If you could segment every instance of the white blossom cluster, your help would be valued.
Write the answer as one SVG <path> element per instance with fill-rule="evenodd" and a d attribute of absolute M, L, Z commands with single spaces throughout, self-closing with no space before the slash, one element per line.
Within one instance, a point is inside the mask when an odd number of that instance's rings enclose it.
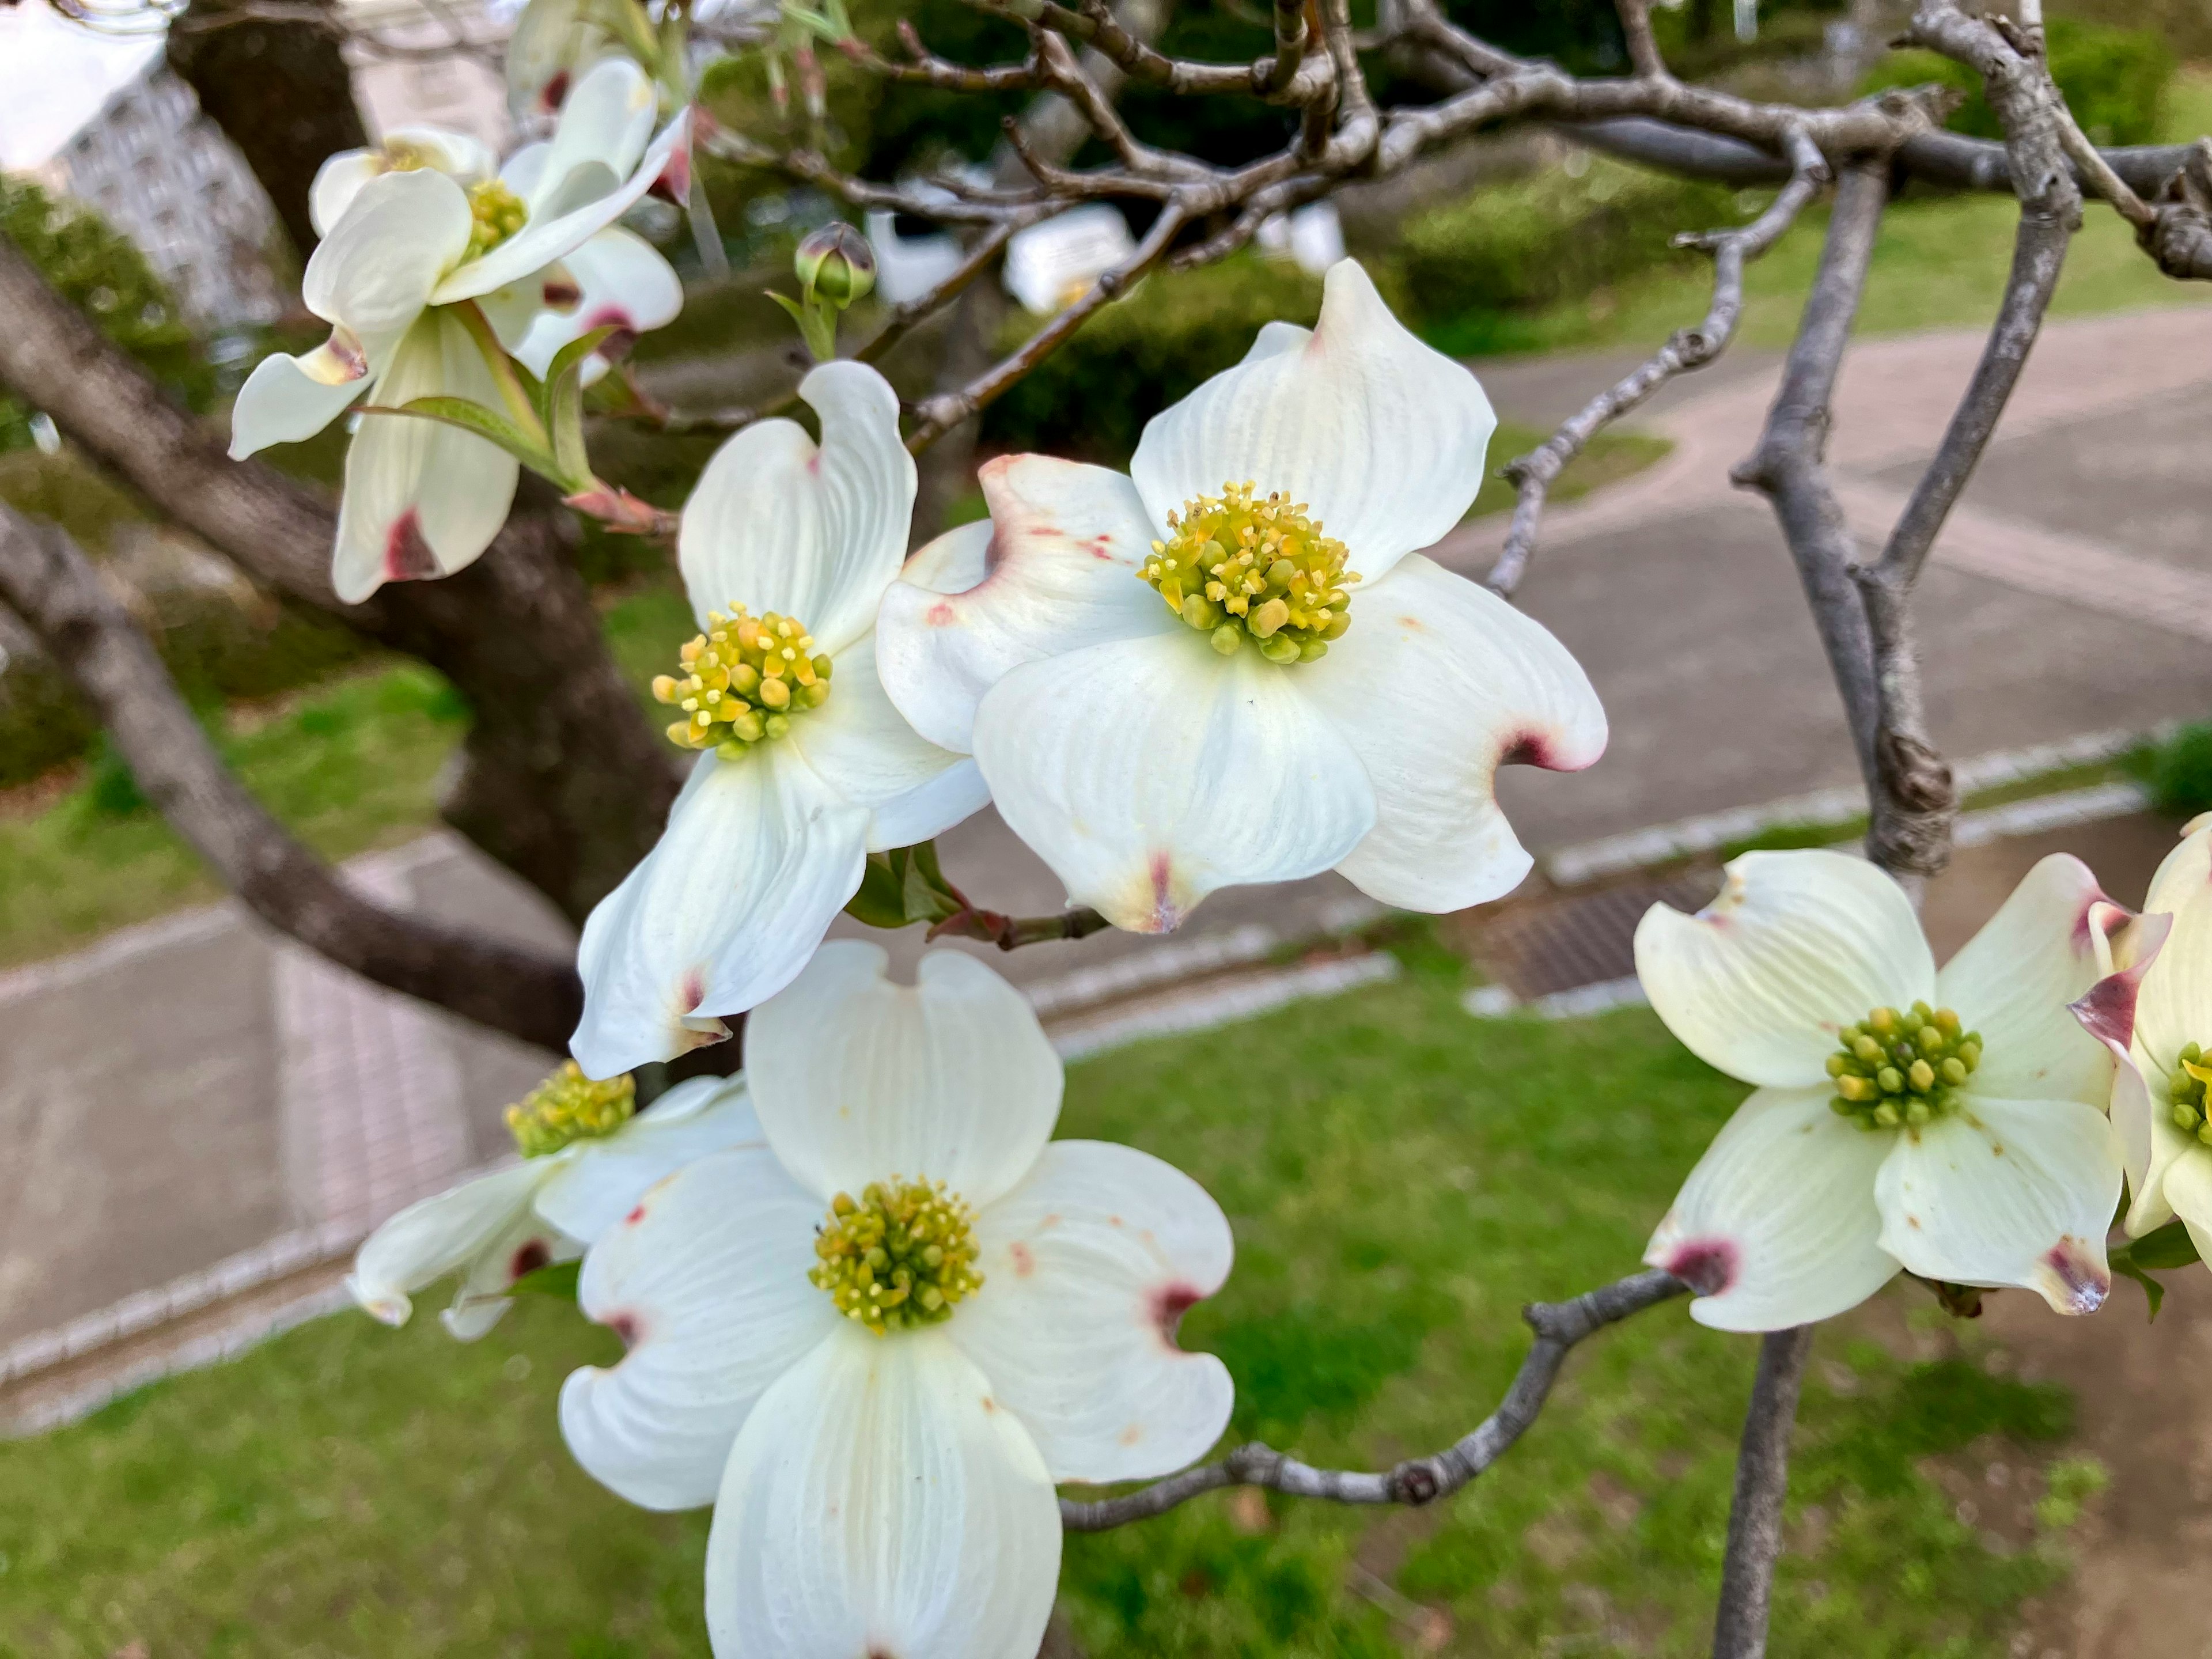
<path fill-rule="evenodd" d="M 1468 512 L 1496 421 L 1476 377 L 1405 330 L 1356 262 L 1330 270 L 1316 327 L 1266 326 L 1245 358 L 1149 423 L 1127 474 L 1037 454 L 994 459 L 981 475 L 989 515 L 907 555 L 917 483 L 892 388 L 869 366 L 824 361 L 799 386 L 819 428 L 761 420 L 716 452 L 680 517 L 678 561 L 700 630 L 656 687 L 693 767 L 659 845 L 589 916 L 579 955 L 586 1000 L 569 1068 L 514 1111 L 527 1158 L 402 1212 L 362 1248 L 352 1285 L 364 1307 L 396 1324 L 420 1288 L 458 1273 L 453 1334 L 481 1335 L 526 1273 L 580 1256 L 580 1304 L 628 1345 L 623 1360 L 568 1379 L 560 1423 L 577 1460 L 617 1493 L 656 1510 L 714 1505 L 705 1598 L 716 1654 L 1030 1659 L 1050 1613 L 1061 1543 L 1054 1484 L 1151 1478 L 1202 1456 L 1227 1425 L 1234 1391 L 1218 1359 L 1176 1346 L 1181 1314 L 1225 1282 L 1233 1248 L 1223 1212 L 1188 1177 L 1130 1148 L 1052 1139 L 1062 1072 L 1027 1002 L 975 957 L 936 951 L 902 987 L 872 945 L 822 942 L 879 856 L 922 845 L 990 803 L 1084 904 L 1126 930 L 1168 932 L 1217 888 L 1339 872 L 1387 905 L 1445 913 L 1509 893 L 1531 867 L 1492 791 L 1504 763 L 1579 770 L 1603 752 L 1607 720 L 1583 670 L 1541 625 L 1423 555 Z M 1826 852 L 1747 854 L 1697 916 L 1656 906 L 1637 935 L 1638 969 L 1662 1018 L 1701 1058 L 1755 1087 L 1661 1221 L 1646 1259 L 1692 1285 L 1696 1317 L 1730 1330 L 1778 1330 L 1843 1311 L 1904 1270 L 1947 1286 L 2028 1286 L 2067 1314 L 2100 1305 L 2116 1206 L 2135 1235 L 2179 1220 L 2212 1244 L 2212 830 L 2197 829 L 2161 870 L 2143 919 L 2112 906 L 2077 860 L 2050 858 L 1941 971 L 1905 892 L 1872 866 Z M 532 0 L 509 61 L 518 108 L 556 118 L 551 135 L 501 163 L 456 134 L 405 131 L 323 168 L 306 294 L 330 341 L 258 366 L 237 404 L 235 453 L 310 436 L 368 395 L 348 453 L 334 578 L 346 597 L 460 569 L 490 544 L 526 463 L 562 482 L 586 510 L 617 499 L 576 452 L 575 397 L 630 336 L 673 319 L 683 295 L 665 261 L 617 221 L 650 189 L 690 190 L 682 58 L 629 1 Z M 624 1073 L 723 1039 L 743 1014 L 743 1077 L 685 1082 L 634 1114 Z"/>

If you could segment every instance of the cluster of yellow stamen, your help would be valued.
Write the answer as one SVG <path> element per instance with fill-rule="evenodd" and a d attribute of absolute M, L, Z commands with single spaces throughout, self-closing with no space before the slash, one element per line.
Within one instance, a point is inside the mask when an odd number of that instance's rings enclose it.
<path fill-rule="evenodd" d="M 808 1274 L 811 1282 L 828 1293 L 841 1313 L 878 1334 L 939 1322 L 951 1316 L 954 1304 L 981 1286 L 972 1209 L 942 1185 L 896 1177 L 866 1186 L 858 1201 L 842 1192 L 834 1200 L 830 1221 L 817 1231 L 816 1251 L 820 1261 Z"/>
<path fill-rule="evenodd" d="M 507 185 L 495 178 L 469 185 L 467 194 L 472 218 L 471 230 L 463 261 L 477 258 L 515 234 L 526 225 L 529 216 L 527 206 Z"/>
<path fill-rule="evenodd" d="M 1964 1030 L 1959 1016 L 1951 1009 L 1934 1009 L 1923 1000 L 1904 1012 L 1890 1007 L 1875 1008 L 1862 1023 L 1841 1028 L 1839 1049 L 1827 1059 L 1826 1068 L 1837 1091 L 1831 1109 L 1868 1130 L 1920 1127 L 1946 1115 L 1954 1104 L 1954 1092 L 1974 1072 L 1983 1052 L 1979 1033 Z"/>
<path fill-rule="evenodd" d="M 1347 585 L 1360 579 L 1345 569 L 1347 550 L 1308 516 L 1308 508 L 1278 492 L 1255 501 L 1254 483 L 1224 484 L 1220 497 L 1198 496 L 1169 516 L 1171 539 L 1152 542 L 1152 555 L 1139 573 L 1192 628 L 1207 633 L 1216 651 L 1233 656 L 1249 637 L 1269 660 L 1283 664 L 1317 659 L 1349 626 Z"/>
<path fill-rule="evenodd" d="M 685 717 L 667 726 L 667 736 L 677 744 L 696 750 L 714 748 L 724 759 L 735 759 L 757 743 L 786 736 L 792 715 L 820 706 L 828 699 L 833 660 L 826 654 L 814 654 L 812 638 L 797 619 L 769 612 L 753 619 L 741 605 L 729 614 L 710 613 L 708 631 L 684 644 L 679 652 L 682 676 L 658 676 L 652 684 L 656 699 L 681 709 Z"/>
<path fill-rule="evenodd" d="M 2176 1127 L 2205 1145 L 2212 1146 L 2212 1110 L 2208 1110 L 2208 1085 L 2212 1085 L 2212 1070 L 2200 1045 L 2191 1042 L 2182 1048 L 2168 1084 L 2168 1099 L 2172 1121 Z"/>
<path fill-rule="evenodd" d="M 507 1107 L 505 1121 L 525 1157 L 538 1157 L 556 1152 L 578 1140 L 610 1135 L 635 1115 L 635 1081 L 628 1073 L 600 1082 L 586 1079 L 575 1061 L 568 1060 L 519 1103 Z"/>

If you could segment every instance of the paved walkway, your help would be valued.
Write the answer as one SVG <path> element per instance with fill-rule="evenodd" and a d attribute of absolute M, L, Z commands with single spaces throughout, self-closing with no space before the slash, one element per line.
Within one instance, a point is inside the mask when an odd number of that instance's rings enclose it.
<path fill-rule="evenodd" d="M 21 1152 L 0 1164 L 0 1349 L 188 1274 L 286 1271 L 501 1148 L 497 1109 L 542 1072 L 545 1059 L 358 982 L 266 936 L 228 906 L 131 930 L 76 957 L 0 976 L 0 1141 Z M 1978 483 L 1923 584 L 1921 615 L 1935 733 L 1954 756 L 2014 748 L 2212 711 L 2212 657 L 2201 649 L 2212 606 L 2212 498 L 2193 441 L 2212 414 L 2212 309 L 2066 323 L 2051 329 Z M 1502 788 L 1528 844 L 1543 853 L 1662 821 L 1852 783 L 1856 772 L 1810 623 L 1765 503 L 1729 488 L 1726 471 L 1748 451 L 1771 389 L 1774 359 L 1749 354 L 1670 389 L 1638 422 L 1675 440 L 1667 460 L 1608 493 L 1553 514 L 1522 602 L 1578 653 L 1613 714 L 1612 752 L 1576 778 L 1513 769 Z M 1854 524 L 1877 537 L 1968 374 L 1979 337 L 1944 335 L 1867 343 L 1848 362 L 1832 452 Z M 1109 935 L 997 958 L 1013 976 L 1064 1002 L 1142 978 L 1169 952 L 1248 960 L 1275 942 L 1357 918 L 1359 896 L 1336 878 L 1217 896 L 1173 942 Z M 565 933 L 538 901 L 447 836 L 357 865 L 356 877 L 380 896 L 550 943 Z M 987 812 L 943 840 L 947 872 L 998 908 L 1045 911 L 1062 899 L 1051 875 Z M 1553 420 L 1623 365 L 1554 359 L 1485 372 L 1500 409 L 1526 420 Z M 1483 568 L 1504 527 L 1492 520 L 1457 533 L 1439 553 L 1470 572 Z"/>

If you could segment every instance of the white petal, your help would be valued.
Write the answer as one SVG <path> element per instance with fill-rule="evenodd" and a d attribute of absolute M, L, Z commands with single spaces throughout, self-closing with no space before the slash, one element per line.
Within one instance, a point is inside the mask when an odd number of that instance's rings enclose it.
<path fill-rule="evenodd" d="M 2092 911 L 2118 918 L 2087 866 L 2069 854 L 2052 854 L 2035 865 L 2001 908 L 1937 975 L 1935 1003 L 1955 1010 L 1966 1028 L 1981 1033 L 1984 1050 L 1972 1084 L 1975 1092 L 2006 1099 L 2051 1098 L 2104 1103 L 2111 1089 L 2113 1059 L 2069 1010 L 2110 968 L 2104 935 Z"/>
<path fill-rule="evenodd" d="M 575 168 L 594 163 L 615 180 L 626 179 L 644 152 L 651 137 L 658 104 L 653 82 L 638 64 L 626 58 L 611 57 L 599 62 L 577 82 L 562 105 L 559 119 L 528 200 L 534 218 L 547 206 L 562 207 L 569 191 L 566 182 Z M 582 202 L 568 199 L 565 207 L 582 206 Z"/>
<path fill-rule="evenodd" d="M 683 288 L 672 268 L 647 241 L 616 226 L 602 231 L 566 257 L 561 264 L 576 285 L 580 298 L 561 311 L 539 310 L 514 355 L 538 376 L 545 376 L 556 355 L 568 343 L 602 327 L 614 326 L 635 336 L 665 325 L 680 313 Z"/>
<path fill-rule="evenodd" d="M 676 1055 L 726 1034 L 719 1017 L 744 1012 L 783 988 L 797 974 L 862 878 L 868 814 L 834 796 L 798 757 L 772 744 L 732 763 L 703 754 L 673 809 L 660 842 L 587 919 L 578 956 L 586 1005 L 570 1049 L 587 1075 L 604 1077 Z"/>
<path fill-rule="evenodd" d="M 487 1249 L 516 1221 L 529 1212 L 532 1194 L 549 1172 L 540 1161 L 532 1160 L 470 1181 L 404 1208 L 377 1228 L 362 1246 L 346 1285 L 358 1304 L 379 1320 L 395 1327 L 404 1323 L 411 1313 L 410 1294 L 465 1267 Z"/>
<path fill-rule="evenodd" d="M 1250 482 L 1261 495 L 1279 490 L 1308 507 L 1327 532 L 1347 544 L 1352 568 L 1370 581 L 1379 580 L 1403 555 L 1433 544 L 1461 521 L 1481 485 L 1484 458 L 1497 419 L 1473 373 L 1420 342 L 1393 317 L 1361 267 L 1347 259 L 1329 270 L 1318 326 L 1296 349 L 1285 332 L 1148 422 L 1131 465 L 1132 476 L 1155 523 L 1195 497 L 1218 495 L 1226 483 Z"/>
<path fill-rule="evenodd" d="M 853 362 L 817 366 L 800 384 L 800 394 L 820 414 L 823 441 L 818 448 L 797 423 L 781 419 L 759 422 L 735 434 L 711 459 L 685 508 L 679 538 L 679 561 L 689 594 L 702 626 L 708 612 L 734 605 L 796 617 L 812 633 L 817 650 L 836 654 L 873 626 L 879 600 L 902 563 L 915 488 L 915 469 L 898 435 L 896 394 L 874 369 Z"/>
<path fill-rule="evenodd" d="M 742 1079 L 698 1077 L 678 1084 L 610 1136 L 576 1144 L 569 1161 L 547 1180 L 534 1199 L 538 1213 L 571 1237 L 590 1243 L 629 1212 L 649 1187 L 703 1156 L 743 1146 L 766 1146 Z"/>
<path fill-rule="evenodd" d="M 2143 908 L 2145 914 L 2176 913 L 2190 900 L 2212 888 L 2212 825 L 2200 828 L 2202 817 L 2185 826 L 2184 836 L 2160 864 L 2150 882 Z"/>
<path fill-rule="evenodd" d="M 881 1340 L 853 1327 L 829 1340 L 768 1391 L 738 1436 L 717 1502 L 707 1556 L 707 1620 L 715 1659 L 1035 1659 L 1056 1591 L 1060 1543 L 1057 1500 L 1037 1453 L 1012 1413 L 997 1405 L 983 1376 L 942 1335 L 933 1332 Z"/>
<path fill-rule="evenodd" d="M 2183 1048 L 2190 1042 L 2212 1048 L 2212 886 L 2185 900 L 2172 915 L 2171 931 L 2143 975 L 2137 996 L 2134 1036 L 2137 1050 L 2148 1059 L 2160 1085 L 2172 1071 Z"/>
<path fill-rule="evenodd" d="M 981 703 L 975 731 L 975 754 L 1002 817 L 1065 883 L 1072 902 L 1094 906 L 1118 927 L 1146 933 L 1172 930 L 1206 895 L 1224 885 L 1293 880 L 1324 872 L 1347 856 L 1376 823 L 1375 795 L 1357 756 L 1297 685 L 1297 670 L 1268 663 L 1251 648 L 1224 659 L 1200 633 L 1176 623 L 1170 633 L 1107 643 L 1018 668 L 998 682 Z"/>
<path fill-rule="evenodd" d="M 478 558 L 505 522 L 520 471 L 516 459 L 483 438 L 442 422 L 412 416 L 367 414 L 348 449 L 333 570 L 333 583 L 342 600 L 356 604 L 388 580 L 420 580 L 449 574 Z M 427 312 L 399 345 L 370 397 L 372 405 L 395 409 L 425 395 L 455 396 L 496 408 L 500 394 L 476 343 L 450 312 Z"/>
<path fill-rule="evenodd" d="M 2164 1191 L 2171 1209 L 2184 1222 L 2203 1261 L 2212 1264 L 2212 1152 L 2200 1146 L 2177 1158 L 2164 1174 Z"/>
<path fill-rule="evenodd" d="M 585 1470 L 629 1501 L 658 1510 L 694 1507 L 713 1501 L 733 1440 L 763 1390 L 844 1323 L 828 1297 L 805 1277 L 817 1260 L 812 1242 L 823 1207 L 794 1184 L 763 1147 L 713 1154 L 692 1164 L 647 1193 L 627 1218 L 600 1235 L 586 1255 L 578 1297 L 586 1316 L 621 1334 L 629 1351 L 612 1369 L 585 1368 L 570 1374 L 561 1392 L 560 1425 L 573 1454 Z"/>
<path fill-rule="evenodd" d="M 871 810 L 870 852 L 926 842 L 988 805 L 988 794 L 973 760 L 942 749 L 918 735 L 891 703 L 878 678 L 875 635 L 865 635 L 836 655 L 830 696 L 822 707 L 793 721 L 787 741 L 833 791 L 846 800 Z"/>
<path fill-rule="evenodd" d="M 319 238 L 327 236 L 364 185 L 387 170 L 387 160 L 379 149 L 358 149 L 332 154 L 320 164 L 310 188 L 309 220 Z"/>
<path fill-rule="evenodd" d="M 828 941 L 789 988 L 754 1010 L 744 1031 L 746 1071 L 763 1129 L 793 1176 L 824 1200 L 894 1175 L 945 1182 L 972 1206 L 987 1206 L 1024 1177 L 1050 1134 L 1061 1100 L 1062 1067 L 1027 1000 L 979 959 L 946 949 L 924 953 L 911 988 L 888 980 L 886 952 L 871 942 Z"/>
<path fill-rule="evenodd" d="M 455 1340 L 473 1341 L 490 1331 L 511 1305 L 507 1293 L 522 1276 L 551 1264 L 575 1260 L 582 1252 L 582 1243 L 562 1233 L 527 1209 L 468 1264 L 450 1306 L 440 1312 L 441 1324 Z"/>
<path fill-rule="evenodd" d="M 1382 582 L 1363 587 L 1353 597 L 1349 629 L 1320 661 L 1294 670 L 1318 707 L 1327 711 L 1364 766 L 1376 796 L 1376 826 L 1340 866 L 1343 874 L 1382 902 L 1430 913 L 1457 910 L 1503 896 L 1518 884 L 1532 864 L 1495 799 L 1495 770 L 1506 759 L 1525 759 L 1555 770 L 1579 770 L 1601 756 L 1608 735 L 1604 711 L 1580 665 L 1543 626 L 1474 583 L 1417 555 L 1403 559 Z"/>
<path fill-rule="evenodd" d="M 272 444 L 298 442 L 321 431 L 367 388 L 370 367 L 365 349 L 342 327 L 323 345 L 301 356 L 274 353 L 258 362 L 240 391 L 232 412 L 231 459 L 241 459 Z"/>
<path fill-rule="evenodd" d="M 1928 1278 L 1960 1284 L 2033 1288 L 2060 1313 L 2087 1313 L 2100 1306 L 2111 1285 L 2104 1243 L 2122 1189 L 2120 1152 L 2107 1120 L 2094 1107 L 2063 1100 L 2007 1101 L 1974 1094 L 1966 1097 L 1960 1110 L 1921 1129 L 1900 1133 L 1876 1181 L 1876 1199 L 1883 1215 L 1882 1244 L 1910 1270 Z"/>
<path fill-rule="evenodd" d="M 1074 1140 L 1049 1145 L 1024 1182 L 984 1211 L 977 1225 L 985 1284 L 944 1327 L 1028 1429 L 1054 1480 L 1107 1482 L 1162 1475 L 1196 1460 L 1218 1440 L 1233 1407 L 1234 1382 L 1218 1357 L 1177 1348 L 1174 1329 L 1185 1309 L 1218 1291 L 1230 1270 L 1234 1247 L 1227 1219 L 1201 1186 L 1161 1160 L 1123 1146 Z"/>
<path fill-rule="evenodd" d="M 372 362 L 412 325 L 445 273 L 465 250 L 473 222 L 467 198 L 458 183 L 433 169 L 385 173 L 362 185 L 349 211 L 317 246 L 303 274 L 303 296 L 308 309 L 329 321 L 346 325 L 368 345 Z"/>
<path fill-rule="evenodd" d="M 1698 1322 L 1719 1329 L 1771 1331 L 1824 1319 L 1856 1305 L 1894 1277 L 1899 1264 L 1877 1245 L 1881 1218 L 1874 1200 L 1874 1182 L 1893 1137 L 1861 1130 L 1831 1110 L 1826 1089 L 1759 1090 L 1744 1103 L 1700 1158 L 1655 1233 L 1643 1259 L 1683 1279 L 1699 1292 L 1690 1310 Z"/>
<path fill-rule="evenodd" d="M 573 208 L 541 218 L 535 214 L 521 231 L 472 262 L 453 269 L 432 295 L 438 304 L 452 303 L 502 288 L 566 257 L 617 220 L 656 183 L 688 132 L 688 111 L 679 113 L 652 143 L 635 172 L 616 187 Z M 571 185 L 601 164 L 587 161 L 571 171 Z M 563 191 L 555 191 L 548 199 L 549 210 L 562 207 Z"/>
<path fill-rule="evenodd" d="M 961 593 L 981 582 L 988 574 L 994 527 L 988 517 L 951 529 L 909 555 L 901 569 L 899 580 L 939 594 Z"/>
<path fill-rule="evenodd" d="M 933 554 L 926 548 L 884 596 L 878 623 L 879 653 L 887 690 L 915 728 L 944 747 L 969 752 L 978 702 L 1006 672 L 1022 665 L 1100 642 L 1179 629 L 1185 625 L 1137 572 L 1157 532 L 1128 478 L 1106 469 L 1036 455 L 1016 455 L 988 462 L 979 475 L 992 515 L 987 534 L 988 571 L 964 583 L 926 580 L 913 566 Z M 964 542 L 957 554 L 934 556 L 939 561 L 971 556 Z M 939 542 L 975 532 L 966 526 Z"/>
<path fill-rule="evenodd" d="M 531 0 L 520 15 L 506 47 L 505 64 L 511 111 L 520 124 L 559 111 L 569 93 L 575 68 L 612 49 L 603 29 L 583 16 L 592 8 L 582 0 Z"/>
<path fill-rule="evenodd" d="M 2122 1142 L 2131 1197 L 2124 1226 L 2130 1237 L 2141 1237 L 2174 1219 L 2175 1207 L 2166 1191 L 2167 1178 L 2178 1165 L 2201 1155 L 2212 1169 L 2212 1154 L 2193 1136 L 2174 1125 L 2159 1098 L 2143 1091 L 2140 1074 L 2132 1066 L 2121 1068 L 2112 1115 L 2115 1131 Z M 2189 1176 L 2184 1172 L 2185 1190 Z"/>
<path fill-rule="evenodd" d="M 1889 877 L 1866 861 L 1823 851 L 1746 854 L 1726 866 L 1726 884 L 1711 906 L 1692 916 L 1658 904 L 1645 915 L 1634 938 L 1638 974 L 1654 1007 L 1676 1036 L 1707 1063 L 1743 1080 L 1771 1087 L 1821 1087 L 1839 1030 L 1881 1006 L 1906 1007 L 1931 995 L 1935 979 L 1932 960 L 1911 902 Z"/>

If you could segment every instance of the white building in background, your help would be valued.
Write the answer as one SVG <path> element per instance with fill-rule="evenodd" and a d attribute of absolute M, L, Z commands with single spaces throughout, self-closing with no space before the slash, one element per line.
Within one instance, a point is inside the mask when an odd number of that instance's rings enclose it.
<path fill-rule="evenodd" d="M 520 0 L 343 0 L 342 13 L 358 38 L 347 47 L 356 104 L 373 138 L 401 126 L 428 125 L 471 134 L 503 155 L 514 140 L 499 56 L 520 8 Z M 378 52 L 372 41 L 403 50 L 404 57 Z"/>
<path fill-rule="evenodd" d="M 199 110 L 189 88 L 166 68 L 161 36 L 97 34 L 58 15 L 42 0 L 21 0 L 0 9 L 0 172 L 28 177 L 55 195 L 83 201 L 136 243 L 173 291 L 185 314 L 198 326 L 218 331 L 274 319 L 283 303 L 266 254 L 276 222 L 268 200 L 234 149 Z"/>

